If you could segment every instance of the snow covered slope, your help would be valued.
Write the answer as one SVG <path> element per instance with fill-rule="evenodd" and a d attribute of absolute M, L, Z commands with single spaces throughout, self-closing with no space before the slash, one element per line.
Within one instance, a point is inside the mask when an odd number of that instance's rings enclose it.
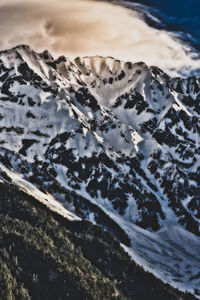
<path fill-rule="evenodd" d="M 200 294 L 200 258 L 198 249 L 200 249 L 200 149 L 199 145 L 200 127 L 200 78 L 171 78 L 156 67 L 149 67 L 142 63 L 121 62 L 113 58 L 94 57 L 76 58 L 73 62 L 63 56 L 55 60 L 47 50 L 39 55 L 26 46 L 19 46 L 0 53 L 0 161 L 9 172 L 21 174 L 24 180 L 32 184 L 41 191 L 50 195 L 73 213 L 100 225 L 111 232 L 119 241 L 127 246 L 135 259 L 162 279 L 177 287 Z"/>

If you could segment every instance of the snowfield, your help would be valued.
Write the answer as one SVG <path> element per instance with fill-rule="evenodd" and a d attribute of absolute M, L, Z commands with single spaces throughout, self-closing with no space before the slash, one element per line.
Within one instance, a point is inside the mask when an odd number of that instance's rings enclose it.
<path fill-rule="evenodd" d="M 0 177 L 3 182 L 9 179 L 17 186 L 47 205 L 51 209 L 71 220 L 83 218 L 101 226 L 113 234 L 136 262 L 166 282 L 184 291 L 189 291 L 200 297 L 200 131 L 200 79 L 195 77 L 185 79 L 171 78 L 157 67 L 149 67 L 143 63 L 122 62 L 111 57 L 105 58 L 99 56 L 79 58 L 72 61 L 62 56 L 54 60 L 48 51 L 36 53 L 27 46 L 22 45 L 12 49 L 0 52 Z"/>

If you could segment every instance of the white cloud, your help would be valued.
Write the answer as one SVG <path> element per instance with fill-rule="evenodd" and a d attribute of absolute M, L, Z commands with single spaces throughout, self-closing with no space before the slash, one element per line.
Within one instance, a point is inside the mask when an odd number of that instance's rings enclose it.
<path fill-rule="evenodd" d="M 177 70 L 194 70 L 200 68 L 200 59 L 195 60 L 191 51 L 184 46 L 166 31 L 160 31 L 149 26 L 145 23 L 137 13 L 126 8 L 109 3 L 89 0 L 59 0 L 55 1 L 49 0 L 31 0 L 27 1 L 19 0 L 1 0 L 0 9 L 0 49 L 4 49 L 9 48 L 18 44 L 29 44 L 31 48 L 37 51 L 48 49 L 55 55 L 63 54 L 71 58 L 78 56 L 94 55 L 111 56 L 124 60 L 139 61 L 143 61 L 150 65 L 156 65 L 167 71 Z M 186 49 L 190 53 L 186 55 Z"/>

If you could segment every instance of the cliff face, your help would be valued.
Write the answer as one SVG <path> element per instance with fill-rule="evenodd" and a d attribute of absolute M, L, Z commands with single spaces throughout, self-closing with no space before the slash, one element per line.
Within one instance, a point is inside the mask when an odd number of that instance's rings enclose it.
<path fill-rule="evenodd" d="M 61 56 L 55 61 L 47 50 L 41 54 L 36 53 L 27 46 L 20 46 L 0 53 L 0 158 L 2 173 L 2 179 L 5 183 L 10 177 L 13 183 L 30 192 L 32 184 L 39 190 L 51 196 L 55 205 L 73 218 L 77 215 L 100 225 L 111 233 L 121 242 L 128 246 L 135 259 L 157 275 L 168 282 L 173 281 L 178 287 L 192 291 L 199 288 L 199 277 L 198 273 L 200 262 L 198 250 L 200 243 L 198 236 L 200 235 L 200 153 L 199 147 L 200 125 L 200 79 L 193 77 L 187 79 L 171 78 L 156 67 L 149 67 L 142 63 L 121 62 L 111 57 L 92 57 L 78 58 L 73 61 Z M 159 268 L 162 259 L 165 267 Z M 183 272 L 187 265 L 190 272 Z"/>

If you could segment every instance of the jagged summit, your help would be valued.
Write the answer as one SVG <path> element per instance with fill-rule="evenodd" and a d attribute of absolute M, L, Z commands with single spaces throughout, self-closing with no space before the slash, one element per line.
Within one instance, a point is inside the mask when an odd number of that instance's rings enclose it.
<path fill-rule="evenodd" d="M 15 50 L 23 49 L 29 51 L 31 51 L 30 46 L 26 44 L 20 44 L 22 45 L 18 45 L 8 50 L 1 51 L 4 52 Z"/>
<path fill-rule="evenodd" d="M 149 67 L 142 63 L 122 62 L 113 58 L 93 57 L 76 58 L 72 61 L 62 56 L 54 60 L 48 50 L 38 54 L 26 46 L 20 46 L 0 53 L 0 145 L 1 181 L 11 180 L 22 188 L 28 189 L 32 186 L 52 197 L 71 213 L 100 225 L 111 233 L 122 243 L 129 246 L 129 252 L 136 260 L 162 279 L 179 287 L 194 292 L 200 285 L 198 276 L 200 259 L 198 250 L 200 246 L 200 208 L 199 204 L 200 184 L 200 154 L 199 150 L 200 122 L 200 79 L 193 77 L 187 79 L 171 78 L 156 67 Z M 188 272 L 183 271 L 188 266 Z"/>
<path fill-rule="evenodd" d="M 53 56 L 52 56 L 48 50 L 43 51 L 41 54 L 40 52 L 40 56 L 44 59 L 45 59 L 46 62 L 53 62 L 54 60 Z"/>

